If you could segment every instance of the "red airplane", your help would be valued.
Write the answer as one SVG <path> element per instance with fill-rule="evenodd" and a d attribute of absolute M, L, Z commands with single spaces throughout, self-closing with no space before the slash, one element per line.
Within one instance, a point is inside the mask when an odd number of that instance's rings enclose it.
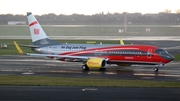
<path fill-rule="evenodd" d="M 105 69 L 108 63 L 109 64 L 116 64 L 120 66 L 125 66 L 123 65 L 129 66 L 133 64 L 139 64 L 156 65 L 155 70 L 156 71 L 158 71 L 158 67 L 170 62 L 174 60 L 174 57 L 165 50 L 157 47 L 156 46 L 140 45 L 129 45 L 109 44 L 62 44 L 48 38 L 48 37 L 36 19 L 32 14 L 33 13 L 27 13 L 27 16 L 29 24 L 32 40 L 33 44 L 28 46 L 32 48 L 31 49 L 40 54 L 36 54 L 26 53 L 26 55 L 35 56 L 43 56 L 51 58 L 56 60 L 74 62 L 81 62 L 85 65 L 82 65 L 82 69 L 87 71 L 90 68 L 94 68 Z M 20 48 L 16 42 L 14 42 L 15 45 L 19 53 L 24 54 L 24 53 Z"/>

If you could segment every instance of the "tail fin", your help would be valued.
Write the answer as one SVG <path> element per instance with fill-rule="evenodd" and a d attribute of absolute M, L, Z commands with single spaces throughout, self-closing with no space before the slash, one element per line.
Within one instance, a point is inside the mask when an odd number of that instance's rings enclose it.
<path fill-rule="evenodd" d="M 27 15 L 29 26 L 32 39 L 32 43 L 33 42 L 43 39 L 48 38 L 48 37 L 42 28 L 37 20 L 32 14 L 33 13 L 27 13 Z"/>
<path fill-rule="evenodd" d="M 54 41 L 49 39 L 49 38 L 46 34 L 37 20 L 31 12 L 28 12 L 27 15 L 29 26 L 32 40 L 33 44 L 33 45 L 37 45 L 42 46 L 43 45 L 48 46 L 46 45 L 51 45 L 60 44 Z"/>

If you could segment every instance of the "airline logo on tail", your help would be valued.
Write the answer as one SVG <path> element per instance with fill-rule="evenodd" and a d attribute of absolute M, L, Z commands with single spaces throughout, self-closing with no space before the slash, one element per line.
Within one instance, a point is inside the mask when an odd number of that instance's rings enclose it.
<path fill-rule="evenodd" d="M 34 35 L 36 35 L 40 34 L 40 29 L 38 28 L 34 28 Z M 39 23 L 36 21 L 33 22 L 29 24 L 30 27 Z"/>
<path fill-rule="evenodd" d="M 34 29 L 34 34 L 36 35 L 40 34 L 40 30 L 37 28 Z"/>

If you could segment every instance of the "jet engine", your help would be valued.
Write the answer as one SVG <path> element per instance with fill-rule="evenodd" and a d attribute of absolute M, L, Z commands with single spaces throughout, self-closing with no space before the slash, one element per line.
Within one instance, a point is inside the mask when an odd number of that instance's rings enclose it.
<path fill-rule="evenodd" d="M 107 64 L 107 63 L 106 59 L 102 58 L 92 58 L 88 59 L 88 61 L 86 63 L 87 67 L 92 68 L 105 68 Z"/>

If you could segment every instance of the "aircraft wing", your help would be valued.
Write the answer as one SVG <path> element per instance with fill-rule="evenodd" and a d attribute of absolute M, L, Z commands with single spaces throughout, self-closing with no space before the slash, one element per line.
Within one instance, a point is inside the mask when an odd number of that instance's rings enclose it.
<path fill-rule="evenodd" d="M 17 43 L 14 41 L 14 44 L 18 52 L 18 53 L 31 56 L 38 56 L 47 57 L 51 57 L 55 59 L 59 59 L 63 58 L 70 59 L 75 59 L 86 60 L 90 58 L 91 57 L 85 56 L 75 56 L 65 55 L 51 54 L 38 54 L 28 53 L 24 53 Z M 91 58 L 93 58 L 92 56 Z"/>
<path fill-rule="evenodd" d="M 29 45 L 18 44 L 19 46 L 26 47 L 35 48 L 39 48 L 39 46 Z"/>
<path fill-rule="evenodd" d="M 64 58 L 77 59 L 89 59 L 89 57 L 85 56 L 77 56 L 63 55 L 58 55 L 54 54 L 56 55 L 50 54 L 36 54 L 26 53 L 26 55 L 33 56 L 38 56 L 47 57 L 60 58 Z"/>
<path fill-rule="evenodd" d="M 18 44 L 17 45 L 16 41 L 14 41 L 14 45 L 15 45 L 17 49 L 19 46 L 25 47 L 38 48 L 40 47 L 38 46 L 30 45 Z"/>

